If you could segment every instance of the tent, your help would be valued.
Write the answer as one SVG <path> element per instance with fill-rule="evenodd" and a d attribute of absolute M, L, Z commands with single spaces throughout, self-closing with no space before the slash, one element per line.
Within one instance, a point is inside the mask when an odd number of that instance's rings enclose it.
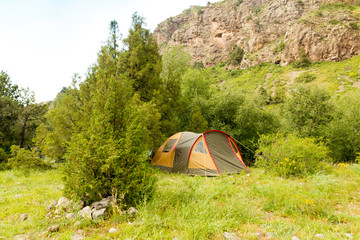
<path fill-rule="evenodd" d="M 250 172 L 250 170 L 245 166 L 239 149 L 233 138 L 226 133 L 218 130 L 211 130 L 201 134 L 190 132 L 180 132 L 168 138 L 158 150 L 152 160 L 151 164 L 155 167 L 165 171 L 195 175 L 210 176 L 216 176 L 222 174 L 232 174 L 244 171 Z"/>

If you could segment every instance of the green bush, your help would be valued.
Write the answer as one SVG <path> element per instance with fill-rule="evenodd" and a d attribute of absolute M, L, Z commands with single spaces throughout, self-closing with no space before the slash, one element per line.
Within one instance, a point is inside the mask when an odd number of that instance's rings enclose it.
<path fill-rule="evenodd" d="M 292 62 L 292 66 L 296 68 L 306 68 L 310 66 L 311 64 L 311 62 L 308 57 L 307 54 L 306 54 L 304 49 L 302 48 L 300 51 L 300 59 L 296 61 Z"/>
<path fill-rule="evenodd" d="M 333 19 L 329 21 L 330 24 L 335 25 L 336 25 L 340 23 L 341 22 L 335 19 Z"/>
<path fill-rule="evenodd" d="M 285 48 L 285 44 L 283 40 L 281 43 L 274 48 L 273 53 L 275 55 L 279 53 Z"/>
<path fill-rule="evenodd" d="M 330 92 L 325 88 L 319 87 L 316 85 L 309 85 L 299 84 L 290 91 L 290 96 L 283 106 L 283 113 L 287 120 L 286 123 L 290 132 L 296 131 L 300 136 L 307 137 L 323 137 L 327 132 L 327 128 L 334 116 L 334 106 L 332 101 Z"/>
<path fill-rule="evenodd" d="M 303 73 L 299 75 L 299 76 L 295 78 L 295 82 L 300 83 L 307 83 L 311 82 L 316 79 L 316 76 L 313 74 L 306 72 Z"/>
<path fill-rule="evenodd" d="M 39 169 L 49 167 L 49 165 L 45 163 L 43 159 L 40 158 L 40 154 L 38 150 L 35 148 L 31 149 L 33 150 L 29 150 L 22 148 L 21 149 L 18 145 L 15 145 L 11 146 L 11 155 L 9 159 L 8 160 L 8 164 L 11 168 L 22 171 L 26 176 L 30 171 L 30 170 Z"/>
<path fill-rule="evenodd" d="M 235 51 L 231 53 L 229 59 L 229 63 L 233 65 L 240 65 L 243 59 L 244 53 L 245 53 L 244 50 L 239 47 L 237 47 Z"/>
<path fill-rule="evenodd" d="M 5 170 L 9 168 L 7 164 L 7 160 L 8 158 L 7 154 L 4 149 L 0 148 L 0 171 Z"/>
<path fill-rule="evenodd" d="M 358 29 L 359 28 L 357 23 L 355 22 L 350 22 L 350 24 L 349 24 L 352 29 Z"/>
<path fill-rule="evenodd" d="M 327 132 L 329 140 L 328 145 L 331 151 L 331 155 L 333 159 L 339 162 L 353 162 L 356 158 L 356 154 L 360 152 L 360 104 L 359 100 L 360 96 L 360 91 L 354 91 L 345 94 L 337 100 L 336 104 L 333 110 L 335 113 L 334 119 L 329 126 L 329 130 Z"/>
<path fill-rule="evenodd" d="M 259 140 L 259 147 L 257 151 L 258 155 L 256 159 L 255 165 L 273 172 L 282 177 L 297 176 L 303 176 L 316 173 L 323 169 L 324 169 L 324 163 L 329 160 L 328 156 L 329 150 L 323 143 L 317 143 L 315 139 L 306 137 L 305 138 L 301 138 L 293 134 L 285 135 L 278 133 L 279 134 L 267 135 L 262 135 Z"/>

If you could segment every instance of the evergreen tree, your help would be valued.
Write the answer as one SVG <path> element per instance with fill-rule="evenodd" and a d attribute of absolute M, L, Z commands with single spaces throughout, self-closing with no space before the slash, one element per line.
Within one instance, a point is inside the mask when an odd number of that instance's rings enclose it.
<path fill-rule="evenodd" d="M 143 27 L 145 25 L 144 18 L 137 15 L 135 12 L 132 17 L 132 26 L 127 37 L 123 41 L 125 48 L 122 64 L 125 73 L 131 82 L 134 90 L 140 94 L 140 99 L 144 101 L 149 101 L 155 98 L 159 93 L 161 83 L 160 79 L 161 65 L 161 57 L 158 52 L 158 45 L 151 32 Z"/>

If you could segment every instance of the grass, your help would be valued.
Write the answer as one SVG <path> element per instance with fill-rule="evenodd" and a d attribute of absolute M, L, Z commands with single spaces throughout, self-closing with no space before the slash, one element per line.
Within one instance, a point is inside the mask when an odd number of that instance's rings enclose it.
<path fill-rule="evenodd" d="M 254 94 L 257 88 L 261 85 L 271 94 L 275 87 L 284 87 L 287 92 L 297 83 L 297 77 L 305 75 L 311 75 L 314 79 L 311 83 L 325 88 L 329 90 L 331 94 L 343 94 L 344 92 L 353 90 L 360 87 L 360 55 L 348 59 L 340 62 L 325 62 L 313 63 L 307 68 L 295 68 L 290 65 L 282 67 L 275 64 L 265 63 L 243 70 L 239 69 L 230 71 L 218 65 L 204 70 L 207 78 L 211 84 L 218 85 L 221 81 L 225 81 L 225 84 L 221 87 L 231 88 L 240 93 L 249 94 Z"/>
<path fill-rule="evenodd" d="M 280 178 L 262 169 L 252 168 L 253 173 L 207 178 L 157 172 L 158 188 L 153 199 L 138 207 L 139 212 L 134 216 L 115 214 L 106 220 L 92 221 L 85 221 L 80 218 L 69 220 L 64 217 L 57 219 L 46 219 L 47 206 L 62 196 L 62 184 L 59 170 L 33 172 L 28 178 L 11 171 L 0 172 L 1 195 L 0 200 L 0 239 L 10 239 L 17 235 L 27 235 L 29 239 L 70 239 L 76 231 L 82 230 L 88 239 L 174 239 L 223 239 L 224 232 L 234 233 L 241 239 L 289 239 L 295 235 L 301 239 L 314 239 L 315 234 L 323 234 L 325 239 L 346 239 L 345 234 L 352 233 L 355 239 L 360 238 L 360 167 L 357 163 L 352 165 L 340 164 L 332 166 L 328 174 L 319 174 L 302 178 Z M 55 224 L 60 224 L 60 232 L 45 234 L 46 229 Z M 18 221 L 20 213 L 27 213 L 30 219 L 23 221 Z M 112 227 L 118 229 L 118 233 L 112 234 L 107 232 Z"/>

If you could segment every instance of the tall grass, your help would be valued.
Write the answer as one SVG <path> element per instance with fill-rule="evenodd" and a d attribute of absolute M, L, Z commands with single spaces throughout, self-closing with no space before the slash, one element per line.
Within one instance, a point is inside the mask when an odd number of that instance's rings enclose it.
<path fill-rule="evenodd" d="M 325 239 L 344 239 L 346 233 L 353 233 L 354 239 L 360 237 L 360 165 L 329 165 L 330 170 L 328 174 L 317 174 L 303 178 L 280 178 L 267 171 L 257 168 L 251 169 L 253 173 L 207 178 L 157 172 L 158 188 L 153 200 L 143 203 L 138 209 L 137 215 L 115 214 L 105 220 L 87 221 L 80 218 L 69 220 L 63 216 L 58 219 L 46 219 L 48 205 L 62 196 L 61 188 L 62 184 L 60 172 L 56 170 L 34 172 L 28 177 L 21 176 L 12 171 L 0 172 L 1 195 L 0 200 L 0 239 L 11 239 L 16 235 L 25 234 L 31 239 L 47 238 L 60 239 L 70 239 L 76 231 L 82 230 L 87 239 L 223 239 L 224 232 L 233 233 L 242 239 L 256 239 L 267 236 L 268 239 L 287 239 L 295 235 L 302 239 L 314 239 L 315 234 L 324 234 Z M 46 229 L 53 224 L 60 224 L 60 231 L 55 233 L 46 233 Z M 20 213 L 27 213 L 30 219 L 23 221 L 18 220 Z M 114 234 L 107 233 L 111 227 L 117 228 L 118 232 Z"/>

